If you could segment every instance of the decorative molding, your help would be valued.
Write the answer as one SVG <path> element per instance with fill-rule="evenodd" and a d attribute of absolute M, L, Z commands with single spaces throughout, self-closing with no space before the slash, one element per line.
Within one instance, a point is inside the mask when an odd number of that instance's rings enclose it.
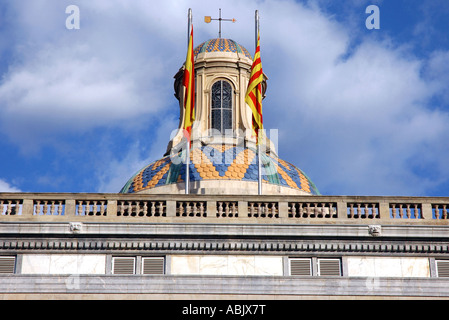
<path fill-rule="evenodd" d="M 376 242 L 364 241 L 366 242 L 336 241 L 330 242 L 321 240 L 297 241 L 275 240 L 266 241 L 248 240 L 204 240 L 200 239 L 194 240 L 128 239 L 101 239 L 97 240 L 79 239 L 15 239 L 5 240 L 1 239 L 0 244 L 0 254 L 4 251 L 26 252 L 33 251 L 56 253 L 70 253 L 74 251 L 91 251 L 109 253 L 118 251 L 130 253 L 143 252 L 155 252 L 167 254 L 204 252 L 218 254 L 225 254 L 233 252 L 256 254 L 268 253 L 289 255 L 321 253 L 342 255 L 361 254 L 438 254 L 449 255 L 449 244 L 445 242 L 438 243 L 432 242 L 407 243 L 390 241 Z"/>
<path fill-rule="evenodd" d="M 80 233 L 82 230 L 83 224 L 80 222 L 70 222 L 70 231 L 73 233 Z"/>
<path fill-rule="evenodd" d="M 269 238 L 305 238 L 328 237 L 339 239 L 343 237 L 360 238 L 371 238 L 369 232 L 368 225 L 350 224 L 295 224 L 273 223 L 226 223 L 224 219 L 222 223 L 209 222 L 214 218 L 199 218 L 204 222 L 187 222 L 189 218 L 185 218 L 183 222 L 139 223 L 82 222 L 82 235 L 93 237 L 115 237 L 119 236 L 135 237 L 153 235 L 169 237 L 189 237 L 193 236 L 206 237 L 253 237 L 262 239 Z M 38 234 L 59 235 L 73 235 L 70 225 L 78 221 L 68 222 L 0 222 L 0 236 L 13 235 L 17 236 Z M 397 225 L 379 224 L 375 226 L 381 226 L 382 237 L 429 240 L 436 239 L 444 239 L 449 240 L 449 226 Z M 165 219 L 170 222 L 170 217 Z"/>
<path fill-rule="evenodd" d="M 154 276 L 82 275 L 17 275 L 13 277 L 0 275 L 0 294 L 24 294 L 35 295 L 49 293 L 53 295 L 62 294 L 72 295 L 81 294 L 115 294 L 120 293 L 121 298 L 132 298 L 126 295 L 139 294 L 140 298 L 144 294 L 154 294 L 172 297 L 177 294 L 188 294 L 190 299 L 211 296 L 223 295 L 234 296 L 243 295 L 247 298 L 252 295 L 262 297 L 282 296 L 353 297 L 424 297 L 432 297 L 436 298 L 449 297 L 449 287 L 446 279 L 438 278 L 398 278 L 394 277 L 382 278 L 360 277 L 351 278 L 343 277 L 281 276 L 277 277 L 257 276 L 185 276 L 175 275 Z"/>
<path fill-rule="evenodd" d="M 381 236 L 381 225 L 369 225 L 368 227 L 368 231 L 371 236 L 376 237 Z"/>

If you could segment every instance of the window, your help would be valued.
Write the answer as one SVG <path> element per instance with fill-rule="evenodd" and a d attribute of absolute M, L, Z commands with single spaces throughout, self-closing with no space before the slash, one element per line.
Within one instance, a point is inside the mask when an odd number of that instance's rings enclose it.
<path fill-rule="evenodd" d="M 10 274 L 15 273 L 15 263 L 16 261 L 15 256 L 0 256 L 0 274 Z"/>
<path fill-rule="evenodd" d="M 312 274 L 312 270 L 311 259 L 307 258 L 309 259 L 290 259 L 290 275 L 301 276 L 311 276 Z"/>
<path fill-rule="evenodd" d="M 161 275 L 165 273 L 164 270 L 164 258 L 162 257 L 144 257 L 146 258 L 142 258 L 142 274 L 146 274 L 147 275 L 151 274 L 156 275 Z"/>
<path fill-rule="evenodd" d="M 112 273 L 114 274 L 127 275 L 131 274 L 135 274 L 135 265 L 136 259 L 133 257 L 113 257 L 112 264 Z"/>
<path fill-rule="evenodd" d="M 449 277 L 449 260 L 436 260 L 436 265 L 437 277 Z"/>
<path fill-rule="evenodd" d="M 223 134 L 225 134 L 225 129 L 232 129 L 232 87 L 230 83 L 223 80 L 219 80 L 213 84 L 211 92 L 211 128 L 217 130 Z"/>
<path fill-rule="evenodd" d="M 338 259 L 318 259 L 318 275 L 321 276 L 341 276 L 340 260 Z"/>
<path fill-rule="evenodd" d="M 146 257 L 138 256 L 136 257 L 112 257 L 112 274 L 127 275 L 137 274 L 154 275 L 161 275 L 165 274 L 165 257 Z"/>
<path fill-rule="evenodd" d="M 326 258 L 289 258 L 289 271 L 290 275 L 295 276 L 342 276 L 341 267 L 341 260 L 337 258 L 328 259 Z"/>

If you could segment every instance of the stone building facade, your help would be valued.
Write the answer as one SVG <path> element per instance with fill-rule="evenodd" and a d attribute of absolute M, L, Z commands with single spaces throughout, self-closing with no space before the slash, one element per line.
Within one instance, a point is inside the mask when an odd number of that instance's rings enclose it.
<path fill-rule="evenodd" d="M 299 299 L 444 298 L 449 298 L 449 232 L 447 211 L 449 198 L 334 196 L 321 195 L 311 179 L 298 167 L 279 158 L 273 142 L 266 138 L 262 160 L 263 195 L 257 195 L 257 154 L 254 137 L 250 134 L 251 112 L 243 101 L 252 63 L 251 56 L 243 46 L 230 39 L 211 39 L 195 48 L 197 114 L 188 169 L 191 181 L 190 194 L 185 194 L 186 165 L 181 162 L 185 154 L 181 132 L 168 143 L 166 154 L 138 171 L 117 194 L 64 194 L 0 193 L 0 297 L 10 299 L 32 298 L 185 299 Z M 180 128 L 183 118 L 183 89 L 180 84 L 183 68 L 175 76 L 175 95 L 180 101 Z"/>

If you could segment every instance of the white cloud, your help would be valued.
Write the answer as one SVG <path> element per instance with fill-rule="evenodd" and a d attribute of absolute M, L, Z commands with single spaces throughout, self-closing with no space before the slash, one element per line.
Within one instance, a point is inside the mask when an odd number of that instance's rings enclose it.
<path fill-rule="evenodd" d="M 101 163 L 95 170 L 95 177 L 98 181 L 98 189 L 95 191 L 102 193 L 110 193 L 119 192 L 125 184 L 136 172 L 152 162 L 158 160 L 165 153 L 170 136 L 175 134 L 177 130 L 171 131 L 176 128 L 177 122 L 173 119 L 165 119 L 164 125 L 158 128 L 157 132 L 153 138 L 151 146 L 143 145 L 144 142 L 138 141 L 123 150 L 124 154 L 122 154 L 118 157 L 113 155 L 110 149 L 110 144 L 105 143 L 105 150 L 102 150 L 103 157 L 109 161 Z"/>
<path fill-rule="evenodd" d="M 4 180 L 0 179 L 0 192 L 21 192 L 21 190 L 9 184 L 9 183 Z"/>
<path fill-rule="evenodd" d="M 145 139 L 136 135 L 135 145 L 122 148 L 129 151 L 127 156 L 110 153 L 109 161 L 95 167 L 100 191 L 114 192 L 138 169 L 164 152 L 169 132 L 177 126 L 172 120 L 163 127 L 164 114 L 177 115 L 176 101 L 173 95 L 172 78 L 185 59 L 186 15 L 189 6 L 193 7 L 196 44 L 217 35 L 217 24 L 202 24 L 203 15 L 216 15 L 220 6 L 224 15 L 237 18 L 237 23 L 223 24 L 223 36 L 233 38 L 253 53 L 253 10 L 258 9 L 261 16 L 262 63 L 269 78 L 268 96 L 263 106 L 266 128 L 279 128 L 280 156 L 304 169 L 323 192 L 362 194 L 422 194 L 444 182 L 449 173 L 447 142 L 449 135 L 447 124 L 449 114 L 444 108 L 430 103 L 437 96 L 442 103 L 448 104 L 447 52 L 435 52 L 428 60 L 418 59 L 405 47 L 395 47 L 393 40 L 363 37 L 355 24 L 338 22 L 320 10 L 317 4 L 328 0 L 303 4 L 292 1 L 196 1 L 190 4 L 182 1 L 164 1 L 149 5 L 147 1 L 77 1 L 81 11 L 81 30 L 65 30 L 65 6 L 72 3 L 47 0 L 19 2 L 10 5 L 16 14 L 15 37 L 12 42 L 17 59 L 10 67 L 0 83 L 0 129 L 24 149 L 55 141 L 66 133 L 80 134 L 93 129 L 109 127 L 138 132 L 144 124 L 150 123 L 160 131 Z M 353 46 L 354 33 L 360 42 Z"/>
<path fill-rule="evenodd" d="M 39 148 L 42 143 L 57 139 L 59 134 L 74 133 L 82 133 L 94 128 L 112 126 L 130 129 L 143 124 L 142 118 L 160 112 L 164 112 L 165 100 L 172 95 L 171 77 L 166 75 L 168 70 L 174 74 L 177 70 L 176 66 L 170 67 L 171 59 L 164 50 L 170 50 L 169 40 L 160 47 L 157 41 L 160 35 L 153 29 L 154 19 L 135 19 L 127 10 L 132 7 L 132 11 L 139 17 L 142 13 L 138 6 L 126 6 L 123 2 L 117 2 L 112 11 L 104 2 L 80 2 L 82 25 L 80 30 L 68 30 L 64 28 L 65 7 L 58 5 L 53 1 L 42 1 L 38 3 L 29 1 L 11 6 L 16 6 L 17 20 L 23 23 L 16 26 L 24 39 L 11 39 L 16 46 L 17 62 L 11 64 L 0 84 L 0 102 L 1 130 L 24 149 L 31 148 Z M 45 18 L 40 17 L 30 24 L 29 12 L 41 12 L 43 7 L 54 8 L 48 12 L 42 13 Z M 54 21 L 61 21 L 59 28 Z M 121 19 L 113 19 L 121 13 Z M 144 41 L 145 37 L 154 41 Z"/>

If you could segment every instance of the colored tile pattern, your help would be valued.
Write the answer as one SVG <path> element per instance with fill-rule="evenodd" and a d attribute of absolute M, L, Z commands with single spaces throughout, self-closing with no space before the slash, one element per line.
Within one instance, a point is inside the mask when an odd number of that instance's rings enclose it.
<path fill-rule="evenodd" d="M 203 146 L 192 150 L 190 155 L 192 163 L 189 166 L 189 173 L 191 181 L 210 180 L 223 180 L 258 181 L 258 169 L 256 151 L 249 148 L 238 147 L 226 145 L 215 145 L 213 146 Z M 122 188 L 121 193 L 133 193 L 155 187 L 184 181 L 185 177 L 185 165 L 182 163 L 177 163 L 169 156 L 156 161 L 145 167 L 130 179 L 126 185 Z M 293 165 L 281 159 L 272 157 L 265 154 L 262 158 L 262 179 L 266 182 L 302 190 L 312 194 L 319 194 L 319 193 L 312 181 L 299 169 Z M 183 158 L 182 153 L 176 156 Z"/>
<path fill-rule="evenodd" d="M 233 40 L 229 39 L 217 38 L 219 39 L 211 39 L 204 42 L 197 46 L 194 50 L 194 56 L 196 57 L 199 53 L 204 52 L 228 52 L 243 53 L 247 57 L 252 60 L 252 58 L 248 51 L 242 46 Z"/>

